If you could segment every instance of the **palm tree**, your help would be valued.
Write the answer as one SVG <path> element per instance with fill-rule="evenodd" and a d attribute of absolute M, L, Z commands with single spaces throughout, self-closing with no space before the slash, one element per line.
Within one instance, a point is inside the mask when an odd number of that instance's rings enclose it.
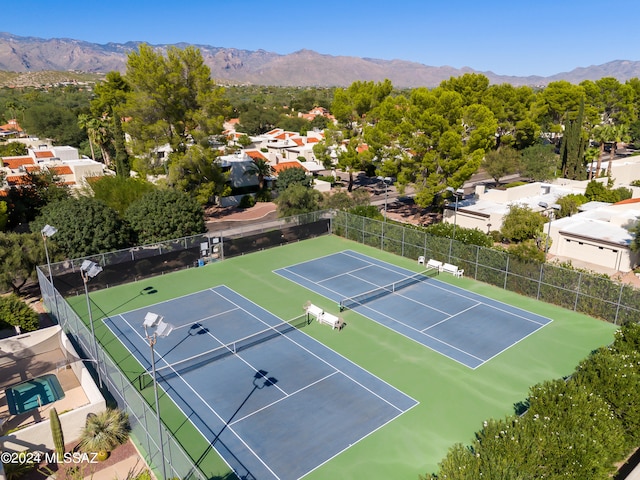
<path fill-rule="evenodd" d="M 617 149 L 617 144 L 625 139 L 628 135 L 628 127 L 625 125 L 617 125 L 611 127 L 611 135 L 610 140 L 612 143 L 610 154 L 610 159 L 608 164 L 607 175 L 610 179 L 611 173 L 612 163 L 616 153 Z"/>
<path fill-rule="evenodd" d="M 589 174 L 588 179 L 590 180 L 593 178 L 598 176 L 600 171 L 601 165 L 602 157 L 604 153 L 605 144 L 611 136 L 611 125 L 604 125 L 602 126 L 597 126 L 593 129 L 592 134 L 593 139 L 599 143 L 599 154 L 597 160 L 597 164 L 594 176 L 594 171 L 591 167 L 589 170 Z"/>
<path fill-rule="evenodd" d="M 259 189 L 262 191 L 264 188 L 265 178 L 272 174 L 273 170 L 270 164 L 265 160 L 261 158 L 254 159 L 254 161 L 245 172 L 245 175 L 257 175 L 259 184 Z"/>
<path fill-rule="evenodd" d="M 95 122 L 95 119 L 91 117 L 87 114 L 80 114 L 78 117 L 78 125 L 81 130 L 86 130 L 89 142 L 91 153 L 92 158 L 95 162 L 95 154 L 93 142 Z"/>

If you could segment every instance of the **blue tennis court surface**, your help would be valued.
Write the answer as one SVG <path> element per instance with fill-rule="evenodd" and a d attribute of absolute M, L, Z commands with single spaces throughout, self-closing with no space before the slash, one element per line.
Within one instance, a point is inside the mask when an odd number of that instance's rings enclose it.
<path fill-rule="evenodd" d="M 290 327 L 280 319 L 227 287 L 221 286 L 105 319 L 106 324 L 146 369 L 150 370 L 149 346 L 145 338 L 142 323 L 147 312 L 157 313 L 176 326 L 170 336 L 159 338 L 155 347 L 159 384 L 237 474 L 240 478 L 275 479 L 294 479 L 302 477 L 414 406 L 417 402 L 297 329 Z M 246 345 L 235 340 L 266 330 L 272 333 Z M 237 353 L 218 354 L 238 345 Z"/>
<path fill-rule="evenodd" d="M 552 320 L 437 280 L 426 276 L 414 281 L 415 272 L 349 250 L 280 269 L 276 273 L 338 303 L 397 281 L 411 280 L 393 293 L 374 294 L 371 299 L 353 303 L 350 308 L 367 317 L 442 354 L 471 368 L 476 368 L 544 326 Z"/>

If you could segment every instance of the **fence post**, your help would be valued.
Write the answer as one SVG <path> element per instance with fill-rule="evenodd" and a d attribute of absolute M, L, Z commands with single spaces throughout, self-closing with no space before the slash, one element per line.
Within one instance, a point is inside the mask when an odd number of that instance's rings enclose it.
<path fill-rule="evenodd" d="M 408 227 L 403 227 L 402 232 L 401 252 L 401 256 L 404 257 L 405 245 L 405 236 L 406 228 Z"/>
<path fill-rule="evenodd" d="M 618 300 L 617 305 L 616 312 L 614 320 L 614 325 L 618 325 L 617 321 L 620 308 L 620 304 L 621 302 L 624 284 L 621 283 L 620 286 L 620 291 Z"/>
<path fill-rule="evenodd" d="M 479 246 L 476 246 L 476 256 L 475 263 L 474 276 L 474 280 L 477 280 L 477 276 L 479 264 L 479 255 L 480 249 L 483 247 Z"/>
<path fill-rule="evenodd" d="M 544 263 L 541 263 L 540 266 L 540 272 L 539 276 L 537 293 L 536 300 L 539 300 L 540 296 L 541 286 L 542 282 L 543 274 Z"/>
<path fill-rule="evenodd" d="M 577 311 L 577 306 L 580 293 L 582 275 L 582 272 L 579 272 L 578 284 L 576 288 L 576 297 L 574 303 L 574 311 Z"/>
<path fill-rule="evenodd" d="M 507 287 L 507 280 L 509 272 L 509 261 L 510 257 L 511 256 L 507 255 L 507 260 L 505 268 L 505 272 L 504 285 L 503 287 L 506 291 Z"/>

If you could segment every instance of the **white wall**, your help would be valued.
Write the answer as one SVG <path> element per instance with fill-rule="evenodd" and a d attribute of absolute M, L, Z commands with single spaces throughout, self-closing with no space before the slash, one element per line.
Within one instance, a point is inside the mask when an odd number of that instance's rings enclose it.
<path fill-rule="evenodd" d="M 88 404 L 64 413 L 59 412 L 65 442 L 69 443 L 78 440 L 89 413 L 98 413 L 106 409 L 106 402 L 88 371 L 81 362 L 71 363 L 71 368 L 78 380 L 89 402 Z M 0 450 L 9 451 L 20 451 L 29 450 L 42 452 L 54 449 L 49 419 L 47 419 L 14 432 L 5 436 L 0 437 Z M 0 347 L 3 352 L 10 352 L 19 353 L 28 350 L 30 355 L 50 351 L 54 348 L 62 348 L 59 335 L 65 335 L 59 326 L 55 326 L 0 341 Z M 77 352 L 73 351 L 69 341 L 65 342 L 66 348 L 70 350 L 72 356 L 79 357 Z"/>

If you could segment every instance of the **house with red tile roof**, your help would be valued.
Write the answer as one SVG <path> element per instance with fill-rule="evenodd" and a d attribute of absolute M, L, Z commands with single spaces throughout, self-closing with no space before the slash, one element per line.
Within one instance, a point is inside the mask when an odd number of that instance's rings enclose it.
<path fill-rule="evenodd" d="M 53 147 L 46 145 L 42 145 L 28 148 L 28 155 L 1 158 L 2 162 L 0 169 L 5 175 L 5 183 L 1 188 L 19 187 L 27 183 L 28 173 L 49 172 L 56 176 L 61 184 L 70 186 L 74 188 L 80 188 L 87 185 L 87 179 L 114 173 L 108 171 L 103 164 L 86 158 L 79 158 L 77 148 L 65 146 Z"/>
<path fill-rule="evenodd" d="M 7 124 L 0 125 L 0 138 L 17 137 L 22 135 L 23 131 L 16 119 L 10 119 Z"/>

